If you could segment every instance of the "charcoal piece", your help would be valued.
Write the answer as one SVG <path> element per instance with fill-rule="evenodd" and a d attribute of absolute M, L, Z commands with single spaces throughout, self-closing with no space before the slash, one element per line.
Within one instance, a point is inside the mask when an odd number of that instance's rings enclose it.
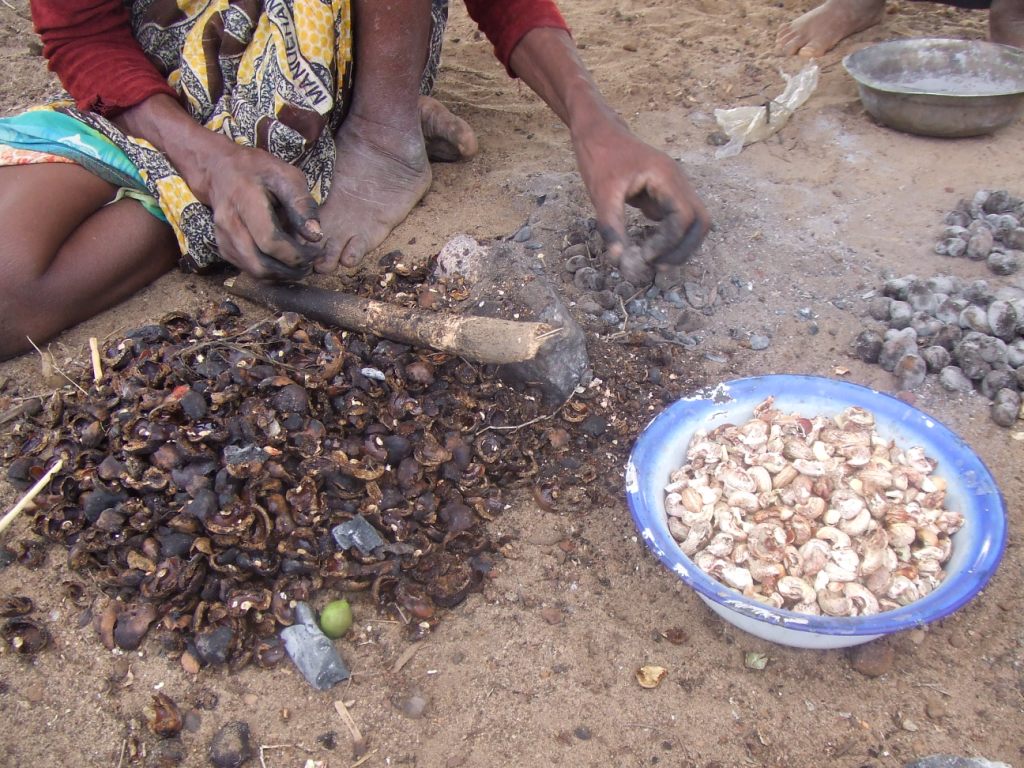
<path fill-rule="evenodd" d="M 965 394 L 973 391 L 973 383 L 963 372 L 958 366 L 948 366 L 940 372 L 940 383 L 947 391 Z"/>
<path fill-rule="evenodd" d="M 1002 251 L 993 251 L 988 256 L 987 263 L 990 270 L 995 274 L 1004 276 L 1016 273 L 1019 269 L 1020 263 L 1017 251 L 1004 252 Z"/>
<path fill-rule="evenodd" d="M 942 346 L 934 345 L 925 348 L 921 350 L 920 354 L 927 366 L 928 371 L 932 373 L 938 373 L 950 364 L 951 360 L 951 356 L 949 350 Z"/>
<path fill-rule="evenodd" d="M 300 601 L 295 608 L 296 623 L 283 629 L 280 634 L 290 658 L 308 682 L 318 690 L 326 690 L 350 677 L 350 673 L 331 640 L 318 627 L 313 610 L 307 603 Z"/>
<path fill-rule="evenodd" d="M 383 546 L 385 541 L 374 527 L 361 515 L 357 515 L 350 520 L 335 526 L 331 532 L 338 549 L 345 550 L 355 547 L 364 555 L 370 556 L 379 547 Z"/>

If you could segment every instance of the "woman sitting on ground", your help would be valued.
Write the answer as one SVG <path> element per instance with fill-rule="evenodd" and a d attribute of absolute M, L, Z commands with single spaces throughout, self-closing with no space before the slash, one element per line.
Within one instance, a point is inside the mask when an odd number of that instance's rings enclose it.
<path fill-rule="evenodd" d="M 471 157 L 478 145 L 470 127 L 430 97 L 447 13 L 446 0 L 328 0 L 31 0 L 33 18 L 49 62 L 71 99 L 0 122 L 0 349 L 0 358 L 10 357 L 118 303 L 178 264 L 199 271 L 222 259 L 263 280 L 298 280 L 313 270 L 324 273 L 355 264 L 379 244 L 425 194 L 432 179 L 428 160 Z M 614 261 L 627 250 L 623 207 L 629 202 L 662 224 L 642 257 L 648 263 L 678 263 L 708 229 L 707 212 L 673 159 L 640 141 L 606 103 L 580 61 L 564 21 L 552 0 L 466 0 L 469 11 L 508 70 L 539 94 L 569 128 L 578 165 Z"/>

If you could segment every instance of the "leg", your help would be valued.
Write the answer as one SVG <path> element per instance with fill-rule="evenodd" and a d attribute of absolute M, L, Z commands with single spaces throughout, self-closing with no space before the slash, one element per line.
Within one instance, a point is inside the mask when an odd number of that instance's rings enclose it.
<path fill-rule="evenodd" d="M 419 108 L 419 81 L 426 62 L 430 30 L 430 0 L 354 0 L 353 5 L 353 36 L 355 47 L 355 72 L 352 105 L 336 135 L 336 168 L 329 195 L 321 210 L 321 225 L 330 242 L 328 250 L 332 256 L 317 266 L 318 271 L 333 272 L 338 255 L 346 266 L 356 265 L 365 254 L 381 243 L 395 225 L 403 221 L 430 186 L 431 174 L 420 123 Z"/>
<path fill-rule="evenodd" d="M 476 139 L 468 125 L 429 96 L 420 96 L 420 83 L 427 59 L 431 28 L 431 0 L 355 0 L 354 7 L 355 74 L 352 105 L 336 135 L 336 170 L 329 195 L 321 210 L 321 224 L 330 241 L 329 258 L 317 265 L 318 272 L 334 272 L 339 259 L 346 267 L 356 265 L 366 253 L 379 245 L 425 194 L 432 180 L 427 151 L 441 159 L 456 159 L 476 154 Z"/>
<path fill-rule="evenodd" d="M 882 20 L 886 0 L 826 0 L 823 4 L 804 14 L 795 20 L 784 24 L 779 33 L 776 42 L 777 52 L 783 55 L 798 54 L 807 58 L 816 58 L 822 56 L 847 37 L 877 24 Z"/>
<path fill-rule="evenodd" d="M 79 166 L 57 163 L 0 168 L 0 254 L 0 360 L 31 349 L 26 337 L 39 344 L 71 326 L 119 303 L 173 267 L 179 255 L 171 228 L 150 215 L 136 201 L 126 200 L 105 206 L 114 197 L 114 187 Z"/>
<path fill-rule="evenodd" d="M 1024 48 L 1024 0 L 992 0 L 989 19 L 990 33 L 990 41 L 997 43 Z"/>

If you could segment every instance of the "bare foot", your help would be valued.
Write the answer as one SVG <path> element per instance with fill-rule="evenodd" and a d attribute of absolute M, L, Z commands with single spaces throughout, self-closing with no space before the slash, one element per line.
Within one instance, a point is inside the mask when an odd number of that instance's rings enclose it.
<path fill-rule="evenodd" d="M 441 102 L 429 96 L 419 96 L 420 119 L 428 157 L 431 161 L 450 162 L 469 159 L 477 153 L 478 145 L 475 135 L 469 124 L 449 111 Z"/>
<path fill-rule="evenodd" d="M 804 14 L 795 20 L 783 25 L 777 37 L 776 46 L 777 53 L 784 55 L 798 54 L 806 58 L 819 58 L 845 38 L 879 23 L 884 13 L 885 0 L 827 0 L 823 4 Z"/>
<path fill-rule="evenodd" d="M 997 43 L 1024 48 L 1024 0 L 993 0 L 991 5 L 989 22 L 990 30 L 990 41 Z"/>
<path fill-rule="evenodd" d="M 339 264 L 354 266 L 370 251 L 378 246 L 398 223 L 404 220 L 429 189 L 432 177 L 423 138 L 419 130 L 404 131 L 387 125 L 369 121 L 350 112 L 336 135 L 337 154 L 334 179 L 327 200 L 321 207 L 321 225 L 327 240 L 327 257 L 315 266 L 320 273 L 333 273 Z"/>

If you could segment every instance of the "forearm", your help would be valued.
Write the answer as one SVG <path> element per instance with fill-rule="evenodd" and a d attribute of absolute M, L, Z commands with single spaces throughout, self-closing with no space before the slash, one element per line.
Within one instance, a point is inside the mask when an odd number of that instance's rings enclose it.
<path fill-rule="evenodd" d="M 121 113 L 113 120 L 126 134 L 147 140 L 165 155 L 200 201 L 209 204 L 209 190 L 211 177 L 216 171 L 217 163 L 237 146 L 226 137 L 208 129 L 194 121 L 184 108 L 174 98 L 162 94 L 151 97 Z"/>
<path fill-rule="evenodd" d="M 133 37 L 127 10 L 122 0 L 32 0 L 31 7 L 35 28 L 43 43 L 43 52 L 51 70 L 57 74 L 65 88 L 82 110 L 94 110 L 109 117 L 158 93 L 173 94 L 164 77 L 147 57 Z"/>
<path fill-rule="evenodd" d="M 543 99 L 569 129 L 574 139 L 578 140 L 592 130 L 612 123 L 619 127 L 624 125 L 619 117 L 605 100 L 577 54 L 575 45 L 567 31 L 550 28 L 537 28 L 528 32 L 514 49 L 510 59 L 510 65 L 515 74 Z"/>

